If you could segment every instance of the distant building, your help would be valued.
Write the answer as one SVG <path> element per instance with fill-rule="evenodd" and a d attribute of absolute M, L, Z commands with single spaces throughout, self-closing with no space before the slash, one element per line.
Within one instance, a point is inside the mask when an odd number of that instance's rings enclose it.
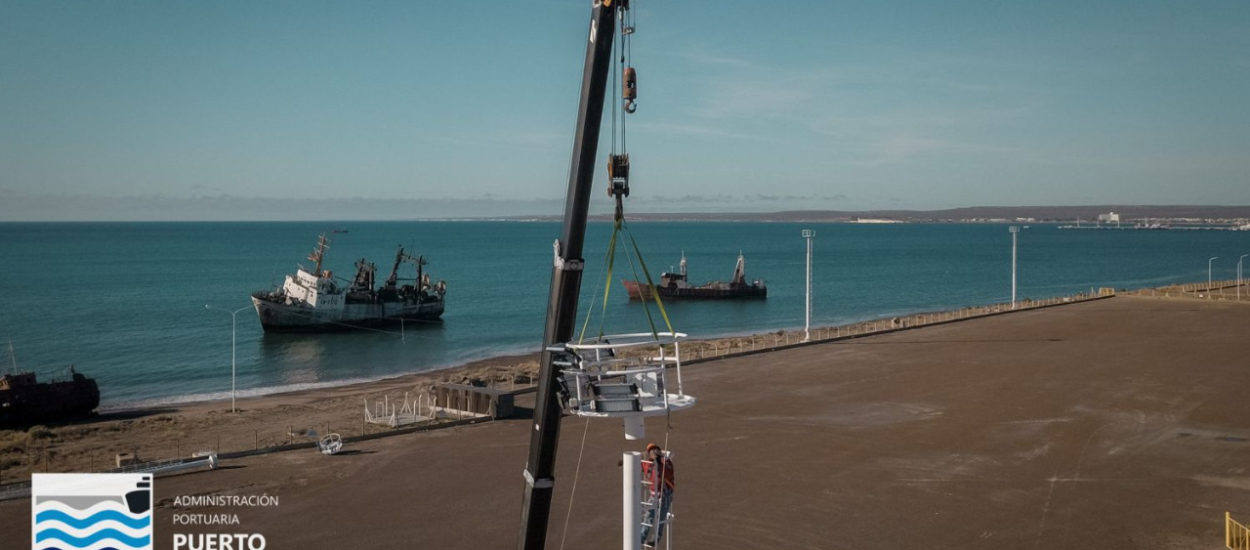
<path fill-rule="evenodd" d="M 1114 212 L 1110 212 L 1105 214 L 1098 214 L 1098 223 L 1120 223 L 1120 214 Z"/>

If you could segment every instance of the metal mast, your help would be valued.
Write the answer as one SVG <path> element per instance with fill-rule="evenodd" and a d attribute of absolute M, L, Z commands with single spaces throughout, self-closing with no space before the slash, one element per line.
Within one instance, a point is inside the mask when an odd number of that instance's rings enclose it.
<path fill-rule="evenodd" d="M 1016 226 L 1010 226 L 1009 231 L 1012 236 L 1012 269 L 1011 286 L 1012 290 L 1011 299 L 1011 308 L 1014 310 L 1017 306 L 1016 300 L 1017 292 L 1017 239 L 1020 227 Z"/>
<path fill-rule="evenodd" d="M 545 329 L 529 454 L 524 474 L 526 484 L 523 497 L 522 524 L 518 539 L 518 549 L 539 550 L 545 545 L 554 480 L 554 470 L 562 411 L 557 395 L 557 372 L 552 363 L 553 356 L 546 348 L 558 343 L 569 341 L 574 334 L 583 265 L 582 254 L 588 207 L 608 76 L 611 64 L 616 8 L 611 0 L 594 0 L 593 5 L 584 68 L 574 146 L 572 154 L 561 239 L 554 243 L 554 261 Z"/>

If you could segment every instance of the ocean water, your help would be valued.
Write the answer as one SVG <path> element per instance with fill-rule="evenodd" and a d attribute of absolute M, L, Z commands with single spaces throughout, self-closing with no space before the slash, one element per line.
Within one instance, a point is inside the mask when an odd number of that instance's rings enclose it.
<path fill-rule="evenodd" d="M 104 405 L 112 407 L 229 396 L 232 318 L 227 312 L 204 309 L 206 304 L 228 310 L 247 308 L 237 314 L 237 375 L 240 395 L 332 384 L 444 367 L 483 357 L 536 350 L 540 343 L 549 288 L 553 240 L 559 236 L 559 223 L 471 222 L 143 223 L 0 223 L 0 346 L 12 340 L 18 365 L 46 376 L 60 375 L 70 363 L 100 382 Z M 675 328 L 698 338 L 803 326 L 804 244 L 799 229 L 814 228 L 813 325 L 828 325 L 917 311 L 946 309 L 1010 300 L 1011 238 L 1004 224 L 841 224 L 634 222 L 630 227 L 654 276 L 676 265 L 684 250 L 692 283 L 729 278 L 739 250 L 746 255 L 748 278 L 766 279 L 770 296 L 764 301 L 666 303 Z M 323 231 L 332 240 L 324 267 L 351 278 L 357 258 L 375 261 L 384 277 L 399 243 L 428 258 L 427 272 L 449 284 L 444 322 L 406 326 L 404 330 L 295 335 L 263 333 L 248 299 L 250 292 L 270 288 L 303 262 Z M 1206 279 L 1208 258 L 1215 255 L 1214 278 L 1233 279 L 1238 255 L 1250 252 L 1250 231 L 1073 231 L 1036 223 L 1019 234 L 1018 297 L 1042 298 L 1108 286 L 1134 288 Z M 599 315 L 609 223 L 592 223 L 587 238 L 582 311 L 593 310 L 592 333 L 602 320 L 607 332 L 637 332 L 649 329 L 641 304 L 628 301 L 619 279 L 632 277 L 623 253 L 619 253 L 605 317 Z"/>

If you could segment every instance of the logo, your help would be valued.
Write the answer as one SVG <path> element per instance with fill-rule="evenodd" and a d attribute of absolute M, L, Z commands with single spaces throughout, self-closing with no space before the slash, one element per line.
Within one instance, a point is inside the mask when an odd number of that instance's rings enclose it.
<path fill-rule="evenodd" d="M 32 474 L 32 550 L 152 550 L 152 474 Z"/>

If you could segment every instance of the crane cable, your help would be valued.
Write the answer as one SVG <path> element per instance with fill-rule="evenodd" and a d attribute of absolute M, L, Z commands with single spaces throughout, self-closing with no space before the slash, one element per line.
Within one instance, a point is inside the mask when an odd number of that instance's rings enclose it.
<path fill-rule="evenodd" d="M 628 236 L 634 253 L 638 260 L 637 267 L 627 250 L 626 256 L 635 279 L 639 283 L 638 270 L 640 266 L 650 293 L 670 335 L 675 334 L 661 298 L 643 258 L 640 248 L 624 219 L 621 194 L 613 193 L 617 205 L 613 222 L 613 227 L 604 261 L 606 273 L 600 314 L 599 339 L 604 336 L 604 325 L 613 275 L 617 244 L 622 232 Z M 620 80 L 628 63 L 632 61 L 632 53 L 629 46 L 629 38 L 634 29 L 634 21 L 626 0 L 617 5 L 621 12 L 620 32 L 622 37 L 620 49 L 614 43 L 614 53 L 620 50 L 619 64 L 613 66 L 613 93 L 611 150 L 614 157 L 617 153 L 617 115 L 619 109 L 631 113 L 634 109 L 625 107 L 617 98 L 618 91 L 623 92 Z M 564 548 L 574 503 L 574 498 L 581 467 L 590 419 L 586 418 L 561 539 L 560 550 Z M 599 289 L 596 289 L 589 306 L 578 338 L 579 343 L 583 342 Z M 668 450 L 672 431 L 671 411 L 665 411 L 665 424 L 664 449 Z M 654 339 L 660 339 L 645 297 L 641 301 Z M 620 134 L 621 154 L 626 154 L 625 114 L 621 112 Z M 656 518 L 658 522 L 668 518 Z"/>
<path fill-rule="evenodd" d="M 618 62 L 613 64 L 612 77 L 612 91 L 611 152 L 609 168 L 610 175 L 616 158 L 625 157 L 625 170 L 629 170 L 624 112 L 634 112 L 618 98 L 618 93 L 624 96 L 623 81 L 625 72 L 632 60 L 631 37 L 634 31 L 634 18 L 626 0 L 617 5 L 620 11 L 619 24 L 620 40 L 613 43 L 613 54 Z M 633 254 L 639 260 L 636 267 L 627 250 L 626 256 L 635 280 L 640 283 L 645 279 L 650 296 L 656 301 L 658 311 L 669 333 L 674 332 L 665 308 L 637 243 L 624 218 L 621 190 L 616 188 L 613 182 L 609 182 L 611 193 L 616 202 L 612 231 L 605 256 L 606 273 L 600 319 L 598 337 L 603 337 L 618 242 L 623 232 L 628 237 Z M 645 296 L 641 296 L 644 310 L 653 338 L 659 339 L 659 333 Z M 589 310 L 578 337 L 579 343 L 584 342 L 590 319 Z M 624 194 L 628 194 L 627 171 L 622 177 L 625 181 Z M 618 111 L 620 119 L 618 147 Z M 637 276 L 640 265 L 643 277 Z"/>
<path fill-rule="evenodd" d="M 581 467 L 590 418 L 586 416 L 584 426 L 584 430 L 569 497 L 569 505 L 566 514 L 563 530 L 561 537 L 560 550 L 564 549 L 569 524 L 574 505 L 574 498 Z"/>

